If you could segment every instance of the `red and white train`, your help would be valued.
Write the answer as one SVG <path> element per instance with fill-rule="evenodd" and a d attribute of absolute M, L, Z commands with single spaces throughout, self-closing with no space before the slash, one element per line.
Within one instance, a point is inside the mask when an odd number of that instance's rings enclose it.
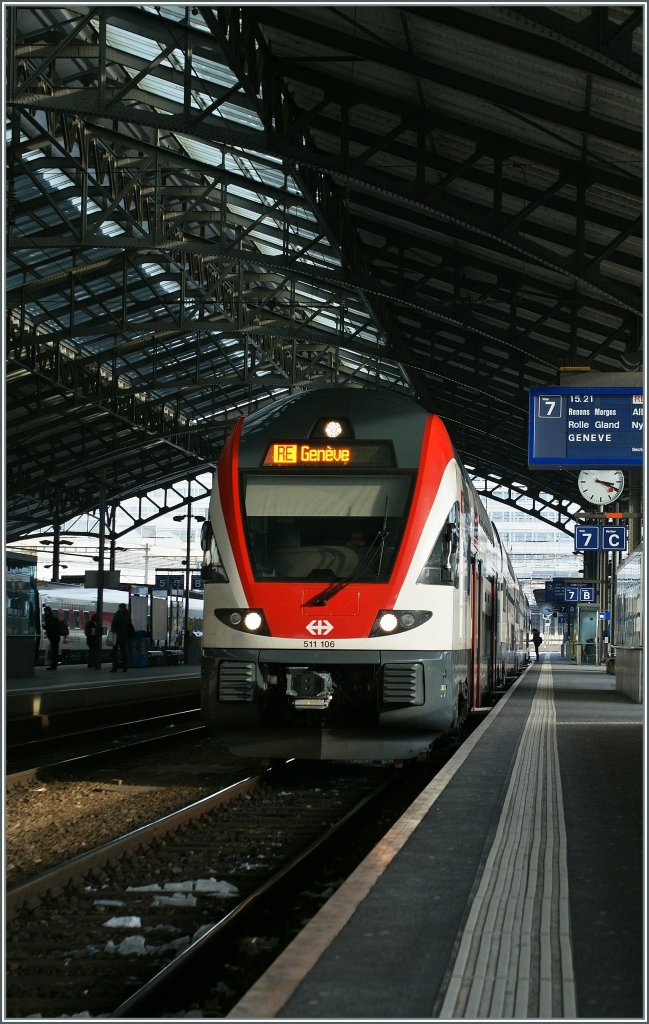
<path fill-rule="evenodd" d="M 239 421 L 225 445 L 215 474 L 209 520 L 203 527 L 204 589 L 202 706 L 205 721 L 235 753 L 251 756 L 397 760 L 425 756 L 438 736 L 457 728 L 471 710 L 489 705 L 528 662 L 529 606 L 496 531 L 454 449 L 443 422 L 406 395 L 385 390 L 332 386 L 292 394 Z"/>

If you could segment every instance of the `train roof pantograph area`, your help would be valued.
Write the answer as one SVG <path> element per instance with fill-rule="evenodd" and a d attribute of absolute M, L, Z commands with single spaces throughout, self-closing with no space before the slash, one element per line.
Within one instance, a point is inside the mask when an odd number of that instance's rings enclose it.
<path fill-rule="evenodd" d="M 528 390 L 559 384 L 562 367 L 588 367 L 595 373 L 621 374 L 640 365 L 642 345 L 644 5 L 184 6 L 162 5 L 3 6 L 6 50 L 6 536 L 14 541 L 97 507 L 100 493 L 107 506 L 211 472 L 236 418 L 292 390 L 324 384 L 377 385 L 414 394 L 445 420 L 456 448 L 481 489 L 568 530 L 580 503 L 575 470 L 528 469 Z"/>

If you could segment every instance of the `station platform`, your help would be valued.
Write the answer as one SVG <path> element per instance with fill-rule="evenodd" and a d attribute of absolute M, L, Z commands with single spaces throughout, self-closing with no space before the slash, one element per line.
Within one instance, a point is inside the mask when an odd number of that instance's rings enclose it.
<path fill-rule="evenodd" d="M 196 707 L 200 701 L 200 665 L 174 665 L 137 668 L 111 673 L 111 663 L 103 663 L 100 669 L 90 668 L 83 664 L 59 665 L 56 671 L 49 671 L 43 666 L 35 666 L 34 675 L 29 677 L 5 678 L 4 707 L 6 724 L 14 736 L 37 739 L 52 731 L 56 717 L 91 711 L 97 708 L 109 708 L 119 705 L 132 705 L 161 698 L 195 699 Z"/>
<path fill-rule="evenodd" d="M 615 679 L 603 667 L 577 666 L 548 653 L 524 673 L 393 828 L 227 1016 L 234 1019 L 529 1019 L 646 1020 L 644 981 L 644 794 L 643 708 L 615 690 Z"/>
<path fill-rule="evenodd" d="M 123 683 L 128 684 L 144 681 L 167 680 L 173 678 L 186 679 L 200 679 L 200 665 L 153 665 L 149 667 L 131 668 L 125 673 L 120 670 L 116 673 L 111 672 L 111 662 L 103 662 L 100 669 L 90 668 L 84 664 L 60 664 L 54 673 L 43 666 L 35 666 L 33 676 L 12 678 L 8 671 L 5 683 L 5 694 L 22 693 L 34 690 L 38 691 L 89 687 L 105 687 Z"/>

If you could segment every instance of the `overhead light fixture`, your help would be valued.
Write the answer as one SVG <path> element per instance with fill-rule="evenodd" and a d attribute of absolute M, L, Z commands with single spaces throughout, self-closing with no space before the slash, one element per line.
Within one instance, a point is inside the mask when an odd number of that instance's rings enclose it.
<path fill-rule="evenodd" d="M 620 362 L 623 368 L 628 371 L 638 371 L 642 367 L 643 361 L 643 350 L 627 351 L 619 356 Z"/>

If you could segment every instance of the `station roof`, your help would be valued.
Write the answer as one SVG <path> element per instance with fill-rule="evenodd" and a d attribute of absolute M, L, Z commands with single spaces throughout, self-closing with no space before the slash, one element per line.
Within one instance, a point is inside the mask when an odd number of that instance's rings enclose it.
<path fill-rule="evenodd" d="M 575 472 L 527 469 L 528 394 L 530 387 L 556 385 L 565 366 L 622 374 L 642 361 L 644 5 L 182 6 L 150 5 L 3 6 L 7 47 L 5 256 L 6 330 L 6 538 L 16 540 L 97 507 L 101 494 L 107 505 L 210 472 L 236 418 L 290 390 L 333 382 L 406 390 L 444 418 L 460 456 L 483 490 L 566 528 L 580 504 Z"/>

